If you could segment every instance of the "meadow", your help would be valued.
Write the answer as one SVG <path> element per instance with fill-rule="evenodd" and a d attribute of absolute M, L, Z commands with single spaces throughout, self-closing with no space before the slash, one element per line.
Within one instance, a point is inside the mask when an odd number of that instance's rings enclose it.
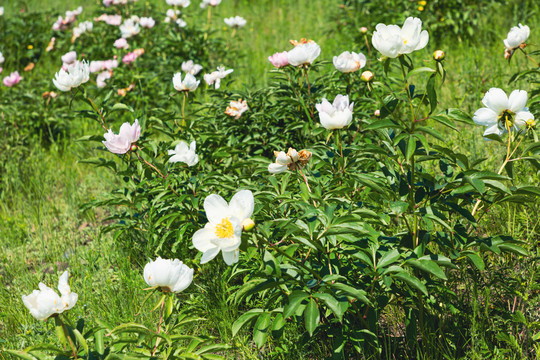
<path fill-rule="evenodd" d="M 200 0 L 137 1 L 105 6 L 106 1 L 17 0 L 4 3 L 0 23 L 1 79 L 18 70 L 21 80 L 0 84 L 0 328 L 0 358 L 5 359 L 327 359 L 540 359 L 540 277 L 538 272 L 540 231 L 540 148 L 537 125 L 540 113 L 539 5 L 533 1 L 510 2 L 457 0 L 410 1 L 318 0 L 209 0 L 203 10 Z M 41 282 L 56 291 L 56 283 L 67 270 L 69 288 L 58 286 L 65 307 L 58 309 L 46 302 L 59 296 L 43 292 L 31 306 L 22 302 Z M 503 42 L 517 24 L 528 25 L 531 33 L 511 47 Z M 406 22 L 415 30 L 398 36 L 377 24 L 404 26 Z M 57 18 L 80 6 L 83 10 L 53 30 Z M 242 16 L 247 24 L 229 27 L 223 19 Z M 157 258 L 182 260 L 182 267 L 163 262 Z M 203 67 L 198 73 L 184 64 L 189 60 Z M 78 28 L 85 21 L 93 22 L 91 29 Z M 75 59 L 61 58 L 73 50 Z"/>

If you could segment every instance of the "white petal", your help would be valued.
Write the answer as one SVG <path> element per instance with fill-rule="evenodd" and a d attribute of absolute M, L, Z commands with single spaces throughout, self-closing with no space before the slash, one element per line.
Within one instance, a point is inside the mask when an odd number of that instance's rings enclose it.
<path fill-rule="evenodd" d="M 211 194 L 205 198 L 204 203 L 204 207 L 208 220 L 213 223 L 220 223 L 224 217 L 228 216 L 229 212 L 229 208 L 227 202 L 220 196 L 216 194 Z"/>
<path fill-rule="evenodd" d="M 194 233 L 192 241 L 194 246 L 197 250 L 202 252 L 206 252 L 212 249 L 220 249 L 211 241 L 216 238 L 215 231 L 214 227 L 206 227 L 199 230 Z"/>
<path fill-rule="evenodd" d="M 230 251 L 224 251 L 222 252 L 223 258 L 226 264 L 230 266 L 231 265 L 234 263 L 237 263 L 239 260 L 239 251 L 237 248 L 236 250 Z"/>
<path fill-rule="evenodd" d="M 252 192 L 249 190 L 241 190 L 234 195 L 229 204 L 229 209 L 232 215 L 236 217 L 241 224 L 246 218 L 250 218 L 252 216 L 254 209 L 254 198 Z"/>
<path fill-rule="evenodd" d="M 202 257 L 201 258 L 201 264 L 207 263 L 208 262 L 215 258 L 220 251 L 220 249 L 218 248 L 213 248 L 215 249 L 211 249 L 203 253 Z"/>
<path fill-rule="evenodd" d="M 508 109 L 508 98 L 506 94 L 502 89 L 498 88 L 491 88 L 485 95 L 482 101 L 483 104 L 498 114 L 507 109 Z"/>
<path fill-rule="evenodd" d="M 521 111 L 525 108 L 528 96 L 526 91 L 524 90 L 513 90 L 509 97 L 508 104 L 508 109 L 515 113 Z"/>
<path fill-rule="evenodd" d="M 488 108 L 482 108 L 480 109 L 479 109 L 474 113 L 473 120 L 476 124 L 484 126 L 490 126 L 497 123 L 497 118 L 498 114 L 497 114 L 492 110 Z"/>

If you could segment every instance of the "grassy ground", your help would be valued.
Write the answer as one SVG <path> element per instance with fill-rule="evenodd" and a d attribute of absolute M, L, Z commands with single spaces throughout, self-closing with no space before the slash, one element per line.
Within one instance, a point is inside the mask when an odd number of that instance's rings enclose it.
<path fill-rule="evenodd" d="M 51 286 L 56 284 L 58 274 L 69 268 L 72 289 L 80 295 L 78 306 L 69 312 L 73 319 L 82 316 L 93 318 L 97 317 L 116 323 L 133 320 L 151 324 L 158 318 L 158 313 L 136 315 L 145 294 L 142 290 L 145 286 L 140 269 L 116 246 L 111 234 L 102 234 L 101 226 L 107 215 L 106 210 L 81 212 L 80 208 L 86 202 L 115 187 L 115 179 L 104 170 L 78 163 L 78 157 L 86 152 L 68 140 L 45 148 L 37 146 L 26 149 L 16 157 L 24 160 L 6 164 L 8 180 L 0 192 L 0 346 L 19 349 L 49 337 L 52 325 L 34 320 L 22 303 L 21 295 L 29 294 L 41 280 Z M 314 38 L 323 48 L 321 58 L 327 61 L 344 50 L 355 50 L 350 44 L 340 42 L 341 34 L 331 32 L 332 24 L 327 22 L 337 9 L 336 1 L 292 0 L 231 0 L 232 6 L 219 6 L 211 16 L 220 18 L 242 14 L 249 24 L 231 39 L 230 48 L 240 49 L 235 87 L 262 86 L 268 82 L 270 65 L 266 60 L 268 55 L 288 48 L 288 39 Z M 446 66 L 449 76 L 441 98 L 441 108 L 458 107 L 470 113 L 480 107 L 483 94 L 489 87 L 528 88 L 527 84 L 505 86 L 509 76 L 526 61 L 518 58 L 509 67 L 502 55 L 502 40 L 476 48 L 466 43 L 448 43 L 444 49 L 447 54 Z M 500 209 L 492 225 L 499 230 L 507 231 L 533 244 L 538 243 L 538 203 L 524 208 L 513 206 Z M 256 349 L 243 337 L 231 340 L 229 332 L 230 324 L 238 315 L 237 310 L 228 306 L 225 298 L 209 297 L 208 305 L 220 311 L 209 315 L 209 326 L 201 331 L 233 341 L 239 348 L 237 358 L 256 358 Z M 493 171 L 499 163 L 503 150 L 498 144 L 481 141 L 482 127 L 462 128 L 461 134 L 455 134 L 447 140 L 455 148 L 479 158 L 487 157 L 486 168 Z M 48 0 L 44 3 L 30 0 L 5 3 L 6 17 L 22 8 L 32 11 L 49 9 L 61 12 L 83 4 L 85 11 L 96 7 L 98 2 L 89 1 L 66 5 L 66 1 Z M 496 25 L 501 40 L 510 26 L 518 22 L 499 14 L 504 21 Z M 522 167 L 522 174 L 531 184 L 538 184 L 539 176 L 527 167 Z M 205 289 L 210 293 L 222 287 L 226 294 L 226 285 L 219 281 Z M 216 22 L 215 29 L 221 29 L 225 24 Z M 200 274 L 211 279 L 216 274 Z M 532 42 L 538 44 L 538 37 L 533 35 Z M 97 312 L 101 308 L 107 308 L 106 312 Z M 159 5 L 167 8 L 163 0 Z"/>

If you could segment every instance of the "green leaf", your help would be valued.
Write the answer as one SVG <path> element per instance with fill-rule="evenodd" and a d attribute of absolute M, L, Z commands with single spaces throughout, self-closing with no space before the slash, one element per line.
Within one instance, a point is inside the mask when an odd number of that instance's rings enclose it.
<path fill-rule="evenodd" d="M 22 351 L 10 350 L 6 349 L 2 349 L 2 351 L 6 353 L 25 360 L 35 360 L 37 359 L 26 352 Z"/>
<path fill-rule="evenodd" d="M 255 324 L 254 328 L 254 332 L 253 339 L 258 348 L 261 348 L 265 343 L 269 333 L 269 329 L 271 321 L 271 313 L 262 313 L 258 318 Z"/>
<path fill-rule="evenodd" d="M 286 319 L 293 315 L 303 300 L 307 298 L 309 294 L 302 290 L 295 290 L 288 296 L 289 304 L 284 307 L 283 316 Z"/>
<path fill-rule="evenodd" d="M 477 269 L 481 271 L 485 269 L 485 264 L 481 257 L 475 252 L 471 251 L 467 251 L 463 253 L 465 254 L 465 255 L 472 263 Z"/>
<path fill-rule="evenodd" d="M 323 300 L 324 302 L 328 307 L 338 318 L 340 322 L 342 321 L 343 313 L 337 299 L 331 295 L 327 293 L 316 293 L 312 295 L 314 296 L 313 297 Z"/>
<path fill-rule="evenodd" d="M 400 255 L 399 251 L 397 249 L 393 249 L 390 251 L 385 252 L 379 260 L 376 267 L 378 269 L 383 268 L 393 263 L 399 259 Z"/>
<path fill-rule="evenodd" d="M 371 302 L 369 300 L 366 296 L 367 293 L 364 291 L 342 283 L 336 282 L 335 283 L 331 284 L 333 283 L 327 284 L 332 287 L 342 291 L 346 294 L 353 297 L 370 306 L 372 306 Z"/>
<path fill-rule="evenodd" d="M 430 110 L 429 114 L 433 113 L 433 112 L 437 106 L 437 96 L 435 88 L 435 81 L 436 77 L 434 73 L 429 79 L 426 88 L 427 93 L 430 105 Z"/>
<path fill-rule="evenodd" d="M 320 319 L 320 313 L 315 299 L 311 298 L 304 312 L 304 316 L 305 324 L 308 333 L 312 336 L 319 323 Z"/>
<path fill-rule="evenodd" d="M 431 260 L 422 260 L 410 259 L 405 262 L 421 270 L 429 273 L 441 279 L 446 280 L 447 280 L 447 278 L 444 272 L 436 262 Z"/>
<path fill-rule="evenodd" d="M 86 354 L 88 354 L 88 345 L 85 338 L 83 336 L 77 329 L 72 329 L 73 333 L 74 334 L 76 338 L 78 343 L 84 348 Z"/>
<path fill-rule="evenodd" d="M 384 119 L 380 120 L 376 120 L 372 123 L 365 127 L 364 130 L 374 130 L 382 128 L 404 128 L 400 125 L 395 123 L 393 120 L 389 119 Z"/>
<path fill-rule="evenodd" d="M 95 347 L 98 354 L 103 355 L 105 350 L 104 341 L 105 328 L 101 330 L 98 330 L 94 335 L 95 343 Z"/>
<path fill-rule="evenodd" d="M 247 312 L 243 314 L 233 323 L 232 328 L 232 335 L 235 336 L 242 327 L 247 323 L 265 311 L 262 309 L 252 309 Z"/>
<path fill-rule="evenodd" d="M 409 161 L 414 154 L 416 149 L 416 138 L 413 136 L 409 136 L 407 140 L 407 144 L 406 157 L 407 161 L 408 159 Z"/>
<path fill-rule="evenodd" d="M 433 69 L 428 67 L 419 67 L 421 68 L 417 68 L 409 72 L 406 77 L 407 79 L 414 75 L 427 72 L 428 73 L 434 73 L 437 71 Z"/>
<path fill-rule="evenodd" d="M 412 287 L 417 289 L 421 291 L 424 295 L 428 296 L 427 288 L 426 287 L 420 280 L 406 272 L 399 272 L 391 275 L 392 278 L 396 278 L 405 282 Z"/>
<path fill-rule="evenodd" d="M 125 110 L 129 111 L 133 113 L 134 111 L 135 110 L 131 107 L 122 103 L 117 103 L 112 107 L 111 112 L 119 110 Z"/>

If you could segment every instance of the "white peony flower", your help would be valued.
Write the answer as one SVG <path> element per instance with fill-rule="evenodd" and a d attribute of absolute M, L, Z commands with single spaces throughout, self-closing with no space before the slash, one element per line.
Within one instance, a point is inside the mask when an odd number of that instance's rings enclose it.
<path fill-rule="evenodd" d="M 124 38 L 129 38 L 140 33 L 140 27 L 138 21 L 134 20 L 136 19 L 129 19 L 125 20 L 123 24 L 119 26 L 119 28 L 121 32 L 121 37 Z"/>
<path fill-rule="evenodd" d="M 248 190 L 241 190 L 234 195 L 229 204 L 220 196 L 215 194 L 207 196 L 204 202 L 204 208 L 209 221 L 204 228 L 197 231 L 193 236 L 193 244 L 195 248 L 203 253 L 201 260 L 201 264 L 207 263 L 218 255 L 221 250 L 225 264 L 230 265 L 239 261 L 239 247 L 241 243 L 242 226 L 248 226 L 254 222 L 249 218 L 252 216 L 254 208 L 254 201 L 253 194 Z"/>
<path fill-rule="evenodd" d="M 166 0 L 166 3 L 171 6 L 181 6 L 184 8 L 188 7 L 190 4 L 191 3 L 190 0 Z"/>
<path fill-rule="evenodd" d="M 136 119 L 132 126 L 128 122 L 124 123 L 121 127 L 118 135 L 114 134 L 110 128 L 107 133 L 104 134 L 105 140 L 106 141 L 102 141 L 109 151 L 113 153 L 120 154 L 124 154 L 130 150 L 133 143 L 135 143 L 140 138 L 141 129 L 137 119 Z"/>
<path fill-rule="evenodd" d="M 174 150 L 169 150 L 167 155 L 173 155 L 169 160 L 170 163 L 182 162 L 186 164 L 191 167 L 197 164 L 199 159 L 197 154 L 195 153 L 196 149 L 196 141 L 192 141 L 189 146 L 185 141 L 180 141 L 176 146 Z"/>
<path fill-rule="evenodd" d="M 152 287 L 160 287 L 163 292 L 169 292 L 178 293 L 186 289 L 192 283 L 193 277 L 193 269 L 190 268 L 181 261 L 177 259 L 172 260 L 159 257 L 154 261 L 151 261 L 145 265 L 143 276 L 147 284 Z"/>
<path fill-rule="evenodd" d="M 71 90 L 79 86 L 83 83 L 86 83 L 89 79 L 89 67 L 88 62 L 83 60 L 82 62 L 76 62 L 72 65 L 68 66 L 66 70 L 62 69 L 55 74 L 55 78 L 53 80 L 54 85 L 60 90 L 66 92 Z"/>
<path fill-rule="evenodd" d="M 186 62 L 183 62 L 181 67 L 184 72 L 192 75 L 196 75 L 201 71 L 203 67 L 201 65 L 197 64 L 196 64 L 191 60 L 190 60 Z"/>
<path fill-rule="evenodd" d="M 396 25 L 392 25 L 378 24 L 372 38 L 373 45 L 381 54 L 390 58 L 395 58 L 402 54 L 409 54 L 416 50 L 420 50 L 426 46 L 429 40 L 429 35 L 426 30 L 421 31 L 422 21 L 418 18 L 409 17 L 405 21 L 402 28 Z"/>
<path fill-rule="evenodd" d="M 105 80 L 106 80 L 110 79 L 112 75 L 112 71 L 108 70 L 105 70 L 97 75 L 96 80 L 97 86 L 100 88 L 102 88 L 106 86 L 106 84 Z"/>
<path fill-rule="evenodd" d="M 348 95 L 337 95 L 332 105 L 324 97 L 321 104 L 316 104 L 316 108 L 319 112 L 320 121 L 322 126 L 329 130 L 344 128 L 351 123 L 353 116 L 353 107 L 354 103 L 349 104 L 349 100 Z"/>
<path fill-rule="evenodd" d="M 0 53 L 0 64 L 4 63 L 5 59 L 1 52 Z"/>
<path fill-rule="evenodd" d="M 86 21 L 81 23 L 77 26 L 73 28 L 73 33 L 72 42 L 81 35 L 86 32 L 91 32 L 93 29 L 93 23 L 89 21 Z"/>
<path fill-rule="evenodd" d="M 354 72 L 365 66 L 367 60 L 365 55 L 347 51 L 342 53 L 338 56 L 333 56 L 333 63 L 336 69 L 341 72 L 346 73 Z"/>
<path fill-rule="evenodd" d="M 55 314 L 59 314 L 72 308 L 76 303 L 78 299 L 78 294 L 72 293 L 68 284 L 68 272 L 66 271 L 59 277 L 58 289 L 62 295 L 60 296 L 52 289 L 48 287 L 43 283 L 39 283 L 39 290 L 34 290 L 30 295 L 22 296 L 23 303 L 29 310 L 32 316 L 38 320 L 46 320 Z"/>
<path fill-rule="evenodd" d="M 239 28 L 245 26 L 247 22 L 244 18 L 239 16 L 234 16 L 236 17 L 225 18 L 224 21 L 227 25 L 231 27 L 235 27 Z"/>
<path fill-rule="evenodd" d="M 0 16 L 3 16 L 4 14 L 4 7 L 2 7 L 4 6 L 0 7 Z"/>
<path fill-rule="evenodd" d="M 200 80 L 196 80 L 194 76 L 189 73 L 186 74 L 183 81 L 182 82 L 182 78 L 181 73 L 175 73 L 173 77 L 173 82 L 174 88 L 178 91 L 195 91 L 197 88 L 200 82 Z"/>
<path fill-rule="evenodd" d="M 288 51 L 287 56 L 289 64 L 293 66 L 305 65 L 309 65 L 320 55 L 321 51 L 320 46 L 316 43 L 310 40 L 310 41 L 296 45 L 292 50 Z"/>
<path fill-rule="evenodd" d="M 506 49 L 510 50 L 514 50 L 525 44 L 530 34 L 530 30 L 528 26 L 520 24 L 519 23 L 519 27 L 512 27 L 508 33 L 507 38 L 503 41 Z"/>
<path fill-rule="evenodd" d="M 204 9 L 205 8 L 209 5 L 214 7 L 220 4 L 222 0 L 202 0 L 200 7 Z"/>
<path fill-rule="evenodd" d="M 218 70 L 213 72 L 209 74 L 205 74 L 204 77 L 205 82 L 209 85 L 209 86 L 214 84 L 215 85 L 215 89 L 219 89 L 220 87 L 220 83 L 221 79 L 225 78 L 226 76 L 234 71 L 233 69 L 225 70 L 225 67 L 221 66 L 217 68 Z"/>
<path fill-rule="evenodd" d="M 534 116 L 530 113 L 526 107 L 527 97 L 527 92 L 523 90 L 513 90 L 509 97 L 501 88 L 492 88 L 486 92 L 482 102 L 486 107 L 478 109 L 474 114 L 473 120 L 476 124 L 488 127 L 483 134 L 484 137 L 491 134 L 495 134 L 500 136 L 512 129 L 519 131 L 526 123 L 530 119 L 534 120 Z"/>
<path fill-rule="evenodd" d="M 186 27 L 187 25 L 187 23 L 182 19 L 178 19 L 175 21 L 178 26 L 182 28 Z"/>
<path fill-rule="evenodd" d="M 139 21 L 140 26 L 144 28 L 153 28 L 155 24 L 155 20 L 153 18 L 149 17 L 141 17 Z"/>

